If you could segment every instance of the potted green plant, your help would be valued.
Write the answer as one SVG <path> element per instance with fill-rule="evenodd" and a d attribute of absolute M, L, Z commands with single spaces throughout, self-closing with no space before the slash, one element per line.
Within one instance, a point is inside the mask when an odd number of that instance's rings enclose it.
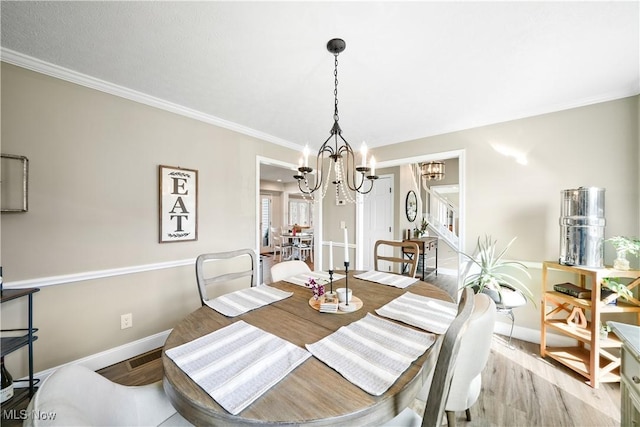
<path fill-rule="evenodd" d="M 600 339 L 607 339 L 608 337 L 608 333 L 611 332 L 611 327 L 605 323 L 600 323 Z"/>
<path fill-rule="evenodd" d="M 611 243 L 614 247 L 616 251 L 616 259 L 614 260 L 613 267 L 620 270 L 630 270 L 630 265 L 628 260 L 626 257 L 627 254 L 636 255 L 640 254 L 640 239 L 623 236 L 615 236 L 606 240 L 606 241 Z"/>
<path fill-rule="evenodd" d="M 421 222 L 420 227 L 416 227 L 414 231 L 414 235 L 416 238 L 423 237 L 427 232 L 428 223 L 424 217 Z"/>
<path fill-rule="evenodd" d="M 610 304 L 616 304 L 617 297 L 626 300 L 633 296 L 632 292 L 627 287 L 624 283 L 620 283 L 617 278 L 602 278 L 601 296 Z M 609 301 L 608 297 L 613 294 L 617 296 L 613 299 Z"/>
<path fill-rule="evenodd" d="M 497 241 L 486 235 L 485 234 L 484 239 L 478 238 L 476 249 L 471 255 L 461 252 L 459 253 L 468 259 L 467 267 L 464 273 L 464 287 L 472 287 L 476 293 L 481 292 L 487 293 L 496 300 L 494 295 L 497 293 L 499 297 L 498 302 L 502 299 L 502 292 L 504 288 L 517 289 L 523 293 L 526 298 L 533 302 L 533 294 L 523 282 L 511 273 L 519 272 L 523 273 L 530 278 L 526 265 L 516 261 L 508 261 L 504 260 L 504 256 L 515 240 L 515 236 L 500 252 L 497 247 Z"/>

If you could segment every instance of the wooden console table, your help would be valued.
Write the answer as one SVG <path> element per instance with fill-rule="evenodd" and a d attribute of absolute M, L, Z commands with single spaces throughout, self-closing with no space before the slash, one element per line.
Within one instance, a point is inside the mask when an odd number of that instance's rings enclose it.
<path fill-rule="evenodd" d="M 438 237 L 427 236 L 419 238 L 403 239 L 403 241 L 408 241 L 417 243 L 419 247 L 420 251 L 420 255 L 422 262 L 421 276 L 421 280 L 424 281 L 427 274 L 434 272 L 437 277 L 438 261 Z M 426 259 L 427 251 L 431 251 L 435 251 L 435 267 L 427 267 L 426 264 L 427 264 Z M 403 256 L 412 257 L 414 253 L 405 253 L 403 249 Z"/>

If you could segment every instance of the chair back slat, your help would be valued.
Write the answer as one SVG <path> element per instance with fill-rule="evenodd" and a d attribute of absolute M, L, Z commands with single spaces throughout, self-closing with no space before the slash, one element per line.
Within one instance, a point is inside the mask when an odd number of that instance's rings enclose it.
<path fill-rule="evenodd" d="M 406 241 L 377 240 L 374 246 L 374 269 L 380 272 L 379 261 L 386 261 L 400 264 L 400 269 L 401 273 L 405 264 L 409 266 L 408 276 L 414 277 L 416 273 L 418 262 L 418 258 L 420 255 L 419 247 L 416 242 Z M 400 257 L 393 255 L 394 256 L 383 255 L 378 252 L 386 247 L 389 247 L 400 250 Z M 404 258 L 404 254 L 411 254 L 411 258 Z"/>
<path fill-rule="evenodd" d="M 218 276 L 207 278 L 204 279 L 206 286 L 217 283 L 230 281 L 238 279 L 244 277 L 253 276 L 253 271 L 247 270 L 248 271 L 228 273 Z"/>
<path fill-rule="evenodd" d="M 449 393 L 455 365 L 462 337 L 468 326 L 468 323 L 474 308 L 474 294 L 471 288 L 465 288 L 462 294 L 459 305 L 457 315 L 445 333 L 436 364 L 434 374 L 426 404 L 425 410 L 422 422 L 422 427 L 440 427 L 445 411 L 445 407 Z"/>
<path fill-rule="evenodd" d="M 202 305 L 209 299 L 207 292 L 207 286 L 213 284 L 226 282 L 245 277 L 251 276 L 251 287 L 258 286 L 258 280 L 257 257 L 255 252 L 251 249 L 239 249 L 241 250 L 203 254 L 197 257 L 196 262 L 196 277 Z M 204 265 L 210 261 L 229 260 L 248 256 L 250 259 L 250 267 L 242 267 L 237 269 L 240 271 L 230 272 L 226 272 L 222 274 L 206 275 Z"/>

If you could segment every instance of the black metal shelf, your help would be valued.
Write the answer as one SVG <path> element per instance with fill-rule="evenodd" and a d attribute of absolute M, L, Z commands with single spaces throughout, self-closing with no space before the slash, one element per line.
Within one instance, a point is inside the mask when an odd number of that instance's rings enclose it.
<path fill-rule="evenodd" d="M 3 303 L 13 299 L 20 298 L 24 296 L 32 295 L 34 293 L 40 290 L 37 288 L 27 288 L 23 289 L 3 289 L 0 295 L 1 303 Z"/>
<path fill-rule="evenodd" d="M 4 336 L 0 337 L 0 354 L 3 357 L 23 347 L 28 347 L 28 363 L 29 375 L 27 380 L 16 380 L 15 383 L 27 382 L 27 388 L 14 388 L 14 396 L 2 405 L 3 415 L 5 410 L 19 407 L 26 400 L 30 399 L 35 392 L 35 386 L 39 381 L 34 378 L 33 369 L 33 342 L 38 339 L 34 333 L 38 330 L 33 325 L 33 294 L 39 291 L 39 288 L 27 288 L 25 289 L 3 289 L 0 293 L 0 302 L 4 303 L 8 301 L 24 297 L 28 297 L 28 316 L 27 320 L 28 324 L 27 328 L 11 329 L 2 329 L 0 332 L 12 336 Z"/>
<path fill-rule="evenodd" d="M 29 344 L 29 334 L 26 334 L 22 336 L 10 337 L 0 337 L 1 353 L 2 358 L 3 357 Z M 31 342 L 37 340 L 37 336 L 33 335 L 31 337 Z M 38 331 L 35 328 L 33 332 Z M 4 330 L 1 332 L 5 332 Z"/>

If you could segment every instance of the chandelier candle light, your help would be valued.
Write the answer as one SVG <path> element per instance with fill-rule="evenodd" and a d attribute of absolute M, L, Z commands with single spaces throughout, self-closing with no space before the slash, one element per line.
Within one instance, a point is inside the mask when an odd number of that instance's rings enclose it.
<path fill-rule="evenodd" d="M 334 123 L 331 129 L 329 137 L 325 140 L 318 151 L 316 162 L 316 174 L 314 183 L 310 186 L 308 177 L 315 170 L 308 165 L 309 148 L 305 147 L 302 158 L 299 162 L 298 173 L 293 177 L 297 179 L 300 192 L 309 195 L 322 188 L 321 195 L 322 199 L 326 194 L 329 181 L 336 185 L 336 194 L 343 193 L 349 202 L 356 202 L 347 190 L 357 193 L 366 194 L 372 190 L 374 180 L 379 179 L 375 174 L 375 160 L 372 155 L 367 166 L 367 148 L 363 142 L 361 150 L 361 165 L 356 166 L 355 154 L 349 143 L 342 136 L 342 131 L 338 123 L 339 119 L 338 110 L 338 79 L 337 75 L 338 55 L 347 47 L 343 39 L 332 39 L 327 44 L 327 50 L 335 56 L 334 81 Z M 334 172 L 334 179 L 330 180 L 332 171 Z M 325 170 L 325 163 L 328 163 L 328 170 Z"/>

